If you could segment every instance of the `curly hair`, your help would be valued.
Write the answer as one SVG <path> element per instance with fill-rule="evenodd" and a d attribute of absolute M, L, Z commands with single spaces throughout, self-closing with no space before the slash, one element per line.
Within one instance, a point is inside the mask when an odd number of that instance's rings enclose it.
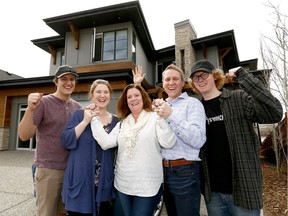
<path fill-rule="evenodd" d="M 217 68 L 212 71 L 212 75 L 214 79 L 215 83 L 217 89 L 219 90 L 223 88 L 225 82 L 225 78 L 223 70 L 219 68 Z M 196 87 L 195 87 L 194 83 L 190 78 L 189 83 L 192 89 L 195 93 L 200 94 L 200 93 Z"/>

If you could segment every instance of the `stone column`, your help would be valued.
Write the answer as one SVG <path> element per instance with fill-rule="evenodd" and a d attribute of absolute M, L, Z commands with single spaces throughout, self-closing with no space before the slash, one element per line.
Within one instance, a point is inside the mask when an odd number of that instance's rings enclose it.
<path fill-rule="evenodd" d="M 192 46 L 190 41 L 197 38 L 197 34 L 189 19 L 184 21 L 174 24 L 175 32 L 175 49 L 176 65 L 181 68 L 184 72 L 185 76 L 185 81 L 189 78 L 191 70 L 192 65 L 196 60 L 195 51 Z"/>

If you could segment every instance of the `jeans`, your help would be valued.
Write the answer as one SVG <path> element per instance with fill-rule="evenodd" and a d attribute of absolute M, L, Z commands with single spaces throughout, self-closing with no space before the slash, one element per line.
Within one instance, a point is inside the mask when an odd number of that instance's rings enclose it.
<path fill-rule="evenodd" d="M 114 204 L 114 216 L 125 216 L 123 210 L 120 200 L 117 193 L 116 193 L 116 197 L 114 201 L 115 201 Z M 116 189 L 114 190 L 116 191 Z"/>
<path fill-rule="evenodd" d="M 149 197 L 144 197 L 129 195 L 117 191 L 117 195 L 121 203 L 125 216 L 151 216 L 155 210 L 161 198 L 163 186 L 161 186 L 158 192 L 155 196 Z"/>
<path fill-rule="evenodd" d="M 34 191 L 33 189 L 33 196 L 36 197 L 35 184 L 35 178 L 36 168 L 37 168 L 35 163 L 33 163 L 31 169 L 32 169 L 32 173 L 33 187 Z"/>
<path fill-rule="evenodd" d="M 225 194 L 217 192 L 212 192 L 211 195 L 211 201 L 208 203 L 206 203 L 207 211 L 209 216 L 244 216 L 242 215 L 249 216 L 259 216 L 260 214 L 260 209 L 258 210 L 251 210 L 247 209 L 234 205 L 234 199 L 232 194 Z"/>
<path fill-rule="evenodd" d="M 200 179 L 199 174 L 200 166 L 200 162 L 197 161 L 192 164 L 170 167 L 164 167 L 164 200 L 168 216 L 200 216 L 200 203 L 201 199 L 200 188 Z"/>
<path fill-rule="evenodd" d="M 114 214 L 114 203 L 113 205 L 112 201 L 104 201 L 106 202 L 102 202 L 100 206 L 99 212 L 96 213 L 97 216 L 113 216 Z M 78 212 L 68 211 L 68 212 L 67 216 L 93 216 L 93 213 L 82 213 Z"/>
<path fill-rule="evenodd" d="M 93 214 L 89 213 L 91 214 L 80 213 L 76 212 L 68 211 L 67 216 L 93 216 Z"/>

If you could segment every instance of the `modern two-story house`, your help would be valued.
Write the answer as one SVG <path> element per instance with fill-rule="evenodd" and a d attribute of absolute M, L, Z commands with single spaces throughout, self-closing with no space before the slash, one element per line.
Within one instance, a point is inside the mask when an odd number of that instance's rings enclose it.
<path fill-rule="evenodd" d="M 198 38 L 195 30 L 188 19 L 174 24 L 175 34 L 175 45 L 170 46 L 159 50 L 155 50 L 139 0 L 125 3 L 113 5 L 49 18 L 42 20 L 59 35 L 32 40 L 33 44 L 51 55 L 50 69 L 49 76 L 8 80 L 0 81 L 0 150 L 35 149 L 35 139 L 23 143 L 18 137 L 17 126 L 23 115 L 27 106 L 27 95 L 32 92 L 42 92 L 46 94 L 52 93 L 56 90 L 52 81 L 57 67 L 64 64 L 68 64 L 76 68 L 79 73 L 78 83 L 72 97 L 84 105 L 89 103 L 87 95 L 90 85 L 97 78 L 105 79 L 109 81 L 113 89 L 112 99 L 109 108 L 111 112 L 116 113 L 116 105 L 121 92 L 126 85 L 133 82 L 132 69 L 138 65 L 142 65 L 146 75 L 143 85 L 152 98 L 165 97 L 161 84 L 162 72 L 168 64 L 173 63 L 182 68 L 185 73 L 185 79 L 188 80 L 192 65 L 197 59 L 206 58 L 225 71 L 233 67 L 241 65 L 257 76 L 263 73 L 257 70 L 257 59 L 247 60 L 240 63 L 235 40 L 234 31 L 230 30 L 205 37 Z M 193 95 L 188 84 L 183 89 Z"/>

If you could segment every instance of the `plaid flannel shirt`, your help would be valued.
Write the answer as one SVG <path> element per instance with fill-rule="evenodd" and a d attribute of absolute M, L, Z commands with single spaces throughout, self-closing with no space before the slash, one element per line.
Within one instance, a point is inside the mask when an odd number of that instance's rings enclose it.
<path fill-rule="evenodd" d="M 220 105 L 228 138 L 231 153 L 232 165 L 232 176 L 233 194 L 235 202 L 235 205 L 248 209 L 259 209 L 263 208 L 262 188 L 263 181 L 260 160 L 260 142 L 252 123 L 264 123 L 266 124 L 279 122 L 283 116 L 283 112 L 281 104 L 263 85 L 259 80 L 253 77 L 253 75 L 240 68 L 237 72 L 237 76 L 234 80 L 240 84 L 241 89 L 239 90 L 229 91 L 224 88 L 220 98 Z M 204 178 L 203 193 L 206 201 L 210 201 L 210 186 L 208 169 L 205 156 L 205 144 L 201 150 L 202 169 Z"/>

